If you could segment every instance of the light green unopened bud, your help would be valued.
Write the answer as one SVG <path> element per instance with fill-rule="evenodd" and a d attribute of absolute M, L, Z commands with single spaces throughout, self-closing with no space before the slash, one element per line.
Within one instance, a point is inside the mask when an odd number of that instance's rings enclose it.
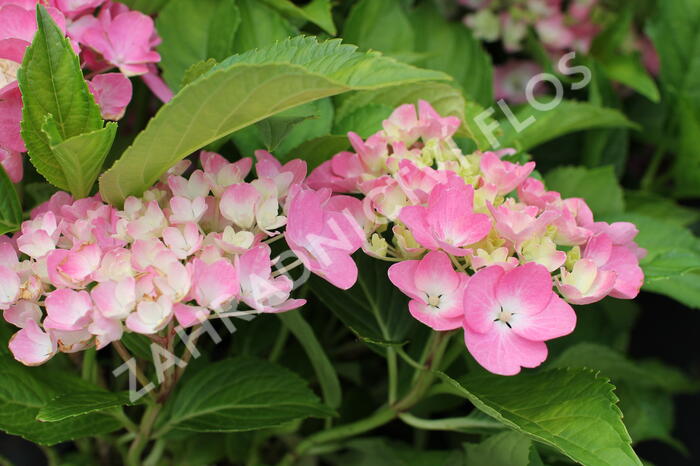
<path fill-rule="evenodd" d="M 567 256 L 565 264 L 566 268 L 570 271 L 573 270 L 573 267 L 576 262 L 581 259 L 581 252 L 579 246 L 575 246 L 567 252 Z"/>

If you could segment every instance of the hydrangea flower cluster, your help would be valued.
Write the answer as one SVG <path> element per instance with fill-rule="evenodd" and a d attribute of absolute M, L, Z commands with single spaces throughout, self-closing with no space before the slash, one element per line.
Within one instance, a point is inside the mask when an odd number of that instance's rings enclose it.
<path fill-rule="evenodd" d="M 457 117 L 441 117 L 427 102 L 419 102 L 418 113 L 413 105 L 402 105 L 384 122 L 382 130 L 364 140 L 352 132 L 348 135 L 355 152 L 341 152 L 312 172 L 307 183 L 314 189 L 326 188 L 341 193 L 361 194 L 363 211 L 355 214 L 370 239 L 363 248 L 367 254 L 397 263 L 389 268 L 389 280 L 410 298 L 409 311 L 414 318 L 440 332 L 464 327 L 466 347 L 480 364 L 493 373 L 508 375 L 518 373 L 521 367 L 535 367 L 544 361 L 548 352 L 544 341 L 573 332 L 577 317 L 569 304 L 589 304 L 608 296 L 625 299 L 635 298 L 643 282 L 643 273 L 637 261 L 646 253 L 633 242 L 638 231 L 632 223 L 597 223 L 583 198 L 564 198 L 557 192 L 546 190 L 542 182 L 531 176 L 536 163 L 519 164 L 502 159 L 515 153 L 512 149 L 464 155 L 451 137 L 461 124 Z"/>
<path fill-rule="evenodd" d="M 159 183 L 140 198 L 129 197 L 121 210 L 102 202 L 98 196 L 74 201 L 68 194 L 60 192 L 34 210 L 14 238 L 0 237 L 0 304 L 5 320 L 20 328 L 8 344 L 16 359 L 27 365 L 43 364 L 57 352 L 76 352 L 94 345 L 99 349 L 120 338 L 125 331 L 149 335 L 158 333 L 175 320 L 183 329 L 213 318 L 242 302 L 255 312 L 274 313 L 298 308 L 306 301 L 289 297 L 294 284 L 272 253 L 270 243 L 287 236 L 290 247 L 309 268 L 337 284 L 349 287 L 358 273 L 349 255 L 360 247 L 364 236 L 342 242 L 325 230 L 359 231 L 354 219 L 340 212 L 357 199 L 337 195 L 331 200 L 329 190 L 317 192 L 302 186 L 307 169 L 304 161 L 295 160 L 283 165 L 266 151 L 257 151 L 256 179 L 245 182 L 254 163 L 250 157 L 231 164 L 218 153 L 201 152 L 201 169 L 191 170 L 186 160 L 170 170 Z M 341 278 L 330 264 L 340 264 L 344 269 Z"/>
<path fill-rule="evenodd" d="M 464 23 L 472 29 L 476 37 L 489 42 L 501 40 L 507 52 L 519 52 L 522 48 L 522 44 L 530 27 L 534 27 L 544 47 L 553 52 L 571 50 L 586 53 L 600 28 L 592 19 L 591 13 L 599 0 L 574 0 L 570 2 L 559 0 L 460 0 L 461 4 L 474 11 L 464 16 Z"/>
<path fill-rule="evenodd" d="M 160 43 L 152 18 L 137 11 L 131 11 L 125 5 L 107 0 L 0 0 L 0 162 L 14 183 L 23 178 L 22 153 L 27 150 L 20 135 L 20 123 L 22 116 L 22 100 L 17 81 L 17 73 L 27 48 L 32 41 L 37 29 L 36 18 L 36 4 L 43 4 L 60 29 L 69 37 L 75 51 L 80 55 L 81 63 L 92 75 L 88 85 L 105 119 L 116 120 L 121 118 L 132 97 L 132 87 L 129 77 L 141 75 L 157 96 L 166 101 L 171 97 L 171 92 L 159 77 L 155 64 L 160 61 L 160 56 L 154 49 Z M 115 67 L 119 72 L 111 72 Z"/>

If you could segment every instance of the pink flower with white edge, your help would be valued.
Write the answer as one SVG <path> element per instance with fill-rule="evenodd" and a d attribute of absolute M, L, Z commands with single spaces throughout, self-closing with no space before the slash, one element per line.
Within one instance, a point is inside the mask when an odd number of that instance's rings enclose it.
<path fill-rule="evenodd" d="M 76 291 L 65 288 L 60 288 L 48 294 L 45 301 L 47 316 L 44 322 L 44 327 L 48 329 L 67 331 L 74 331 L 84 329 L 89 323 L 91 318 L 90 314 L 93 308 L 93 303 L 89 294 L 85 291 Z"/>
<path fill-rule="evenodd" d="M 291 189 L 286 234 L 286 239 L 289 246 L 309 270 L 342 289 L 349 289 L 357 280 L 358 269 L 350 255 L 359 249 L 365 241 L 365 233 L 350 212 L 330 211 L 326 205 L 330 196 L 330 190 L 313 191 L 296 186 Z"/>
<path fill-rule="evenodd" d="M 365 175 L 377 176 L 385 172 L 386 168 L 385 166 L 388 155 L 387 141 L 382 133 L 376 133 L 364 140 L 357 134 L 353 132 L 349 132 L 347 136 L 361 163 L 364 168 Z"/>
<path fill-rule="evenodd" d="M 49 281 L 56 287 L 64 287 L 80 289 L 86 286 L 90 279 L 92 274 L 99 268 L 102 253 L 98 245 L 92 244 L 83 246 L 73 250 L 57 249 L 50 252 L 47 256 L 46 263 Z"/>
<path fill-rule="evenodd" d="M 94 345 L 94 335 L 86 328 L 74 331 L 66 331 L 51 329 L 48 330 L 52 340 L 56 341 L 59 351 L 66 353 L 73 353 L 85 350 Z"/>
<path fill-rule="evenodd" d="M 409 229 L 418 243 L 431 250 L 443 249 L 450 254 L 458 256 L 466 256 L 470 251 L 464 247 L 478 242 L 488 234 L 491 228 L 491 223 L 487 215 L 473 212 L 473 200 L 474 190 L 471 185 L 467 185 L 461 180 L 454 180 L 449 183 L 436 186 L 430 194 L 427 206 L 407 206 L 402 209 L 399 218 Z"/>
<path fill-rule="evenodd" d="M 396 108 L 388 118 L 383 123 L 383 128 L 388 142 L 402 142 L 408 146 L 412 145 L 421 135 L 421 125 L 420 125 L 415 105 L 411 104 L 405 104 Z"/>
<path fill-rule="evenodd" d="M 160 237 L 164 228 L 168 227 L 168 222 L 157 201 L 151 201 L 146 205 L 146 209 L 132 221 L 128 222 L 127 229 L 128 235 L 135 240 L 146 240 Z"/>
<path fill-rule="evenodd" d="M 502 237 L 512 242 L 516 249 L 519 250 L 522 243 L 534 236 L 543 234 L 550 223 L 561 214 L 552 210 L 546 210 L 540 214 L 537 206 L 528 206 L 515 202 L 512 198 L 508 198 L 504 203 L 495 208 L 491 203 L 487 204 L 489 210 L 495 221 L 495 229 Z"/>
<path fill-rule="evenodd" d="M 398 162 L 398 170 L 394 177 L 410 201 L 415 204 L 423 204 L 427 202 L 432 191 L 437 185 L 451 182 L 459 184 L 464 182 L 454 172 L 441 170 L 435 170 L 429 167 L 419 167 L 414 162 L 405 159 Z"/>
<path fill-rule="evenodd" d="M 644 280 L 644 275 L 635 253 L 625 246 L 615 245 L 610 237 L 605 234 L 598 234 L 591 237 L 583 250 L 582 257 L 591 260 L 602 271 L 613 271 L 617 276 L 613 287 L 609 294 L 614 297 L 622 299 L 632 299 L 636 297 L 640 290 Z"/>
<path fill-rule="evenodd" d="M 162 296 L 156 301 L 143 300 L 138 303 L 136 311 L 130 314 L 126 320 L 126 327 L 133 332 L 144 334 L 154 334 L 166 326 L 170 321 L 173 315 L 173 303 L 167 296 Z"/>
<path fill-rule="evenodd" d="M 24 171 L 23 168 L 23 158 L 21 153 L 0 147 L 0 163 L 10 179 L 14 183 L 18 183 L 22 180 Z"/>
<path fill-rule="evenodd" d="M 201 306 L 214 310 L 219 310 L 227 303 L 238 296 L 239 292 L 239 276 L 238 272 L 231 263 L 226 260 L 219 260 L 213 263 L 208 264 L 198 259 L 194 259 L 188 266 L 192 281 L 192 288 L 189 295 Z"/>
<path fill-rule="evenodd" d="M 208 207 L 204 197 L 199 197 L 192 200 L 182 197 L 175 196 L 170 199 L 170 211 L 169 220 L 171 224 L 176 225 L 190 223 L 198 223 L 205 214 Z"/>
<path fill-rule="evenodd" d="M 518 186 L 518 199 L 525 204 L 536 206 L 542 210 L 544 210 L 551 204 L 558 204 L 561 200 L 561 194 L 555 191 L 546 191 L 545 187 L 543 182 L 534 178 L 528 178 Z"/>
<path fill-rule="evenodd" d="M 153 39 L 155 32 L 153 20 L 145 14 L 135 11 L 124 12 L 113 15 L 110 9 L 105 8 L 101 10 L 96 23 L 82 33 L 81 42 L 101 54 L 104 59 L 113 65 L 118 67 L 122 73 L 128 76 L 142 75 L 148 73 L 148 63 L 160 62 L 160 55 L 153 50 Z"/>
<path fill-rule="evenodd" d="M 261 312 L 273 313 L 286 311 L 298 308 L 305 304 L 307 300 L 299 299 L 289 299 L 293 286 L 293 281 L 284 275 L 272 278 L 271 253 L 270 247 L 264 243 L 251 249 L 241 256 L 238 263 L 242 300 L 251 307 Z"/>
<path fill-rule="evenodd" d="M 105 73 L 93 77 L 88 83 L 89 90 L 93 95 L 101 111 L 101 115 L 103 119 L 116 121 L 121 119 L 124 115 L 126 108 L 130 102 L 132 97 L 132 85 L 130 80 L 124 75 L 120 73 Z"/>
<path fill-rule="evenodd" d="M 92 277 L 96 282 L 115 281 L 120 281 L 134 275 L 134 271 L 131 264 L 131 251 L 124 248 L 116 248 L 107 252 L 102 259 L 99 268 L 93 273 Z"/>
<path fill-rule="evenodd" d="M 16 360 L 27 366 L 37 366 L 43 364 L 56 354 L 57 350 L 57 345 L 50 335 L 44 332 L 34 320 L 28 320 L 26 326 L 12 336 L 9 342 L 9 348 Z"/>
<path fill-rule="evenodd" d="M 119 281 L 108 281 L 98 284 L 90 293 L 96 308 L 103 317 L 110 319 L 124 319 L 133 311 L 136 305 L 136 283 L 134 277 L 129 277 Z"/>
<path fill-rule="evenodd" d="M 500 156 L 514 152 L 513 150 L 509 149 L 498 153 L 487 152 L 482 155 L 480 165 L 483 178 L 485 182 L 496 186 L 498 194 L 504 195 L 511 192 L 527 179 L 530 174 L 534 169 L 535 163 L 531 162 L 521 165 L 501 160 Z"/>
<path fill-rule="evenodd" d="M 167 182 L 174 196 L 194 200 L 198 198 L 208 196 L 210 192 L 210 185 L 205 173 L 201 170 L 195 170 L 190 176 L 189 178 L 174 175 L 167 178 Z"/>
<path fill-rule="evenodd" d="M 298 159 L 292 160 L 283 165 L 269 152 L 262 150 L 258 150 L 254 152 L 257 160 L 255 167 L 258 178 L 268 178 L 274 181 L 278 191 L 280 199 L 285 198 L 291 185 L 297 184 L 301 184 L 306 176 L 307 170 L 307 165 L 305 161 Z"/>
<path fill-rule="evenodd" d="M 575 263 L 571 272 L 569 272 L 564 268 L 561 269 L 561 276 L 557 282 L 557 287 L 566 300 L 571 303 L 581 305 L 593 303 L 602 299 L 610 293 L 614 286 L 617 278 L 616 272 L 600 269 L 592 260 L 583 258 L 579 260 Z"/>
<path fill-rule="evenodd" d="M 247 183 L 240 183 L 228 187 L 223 194 L 219 206 L 222 216 L 235 224 L 238 228 L 246 230 L 251 230 L 255 224 L 255 207 L 261 195 L 255 187 Z"/>
<path fill-rule="evenodd" d="M 174 315 L 180 326 L 184 328 L 188 328 L 201 323 L 207 320 L 211 312 L 209 309 L 203 307 L 187 305 L 182 303 L 176 303 L 173 307 Z"/>
<path fill-rule="evenodd" d="M 595 233 L 599 233 L 607 235 L 611 240 L 614 246 L 623 246 L 630 250 L 639 260 L 643 259 L 648 252 L 635 243 L 634 239 L 639 231 L 635 225 L 629 222 L 616 222 L 609 224 L 606 222 L 595 222 L 587 225 L 586 227 Z"/>
<path fill-rule="evenodd" d="M 95 345 L 97 350 L 100 350 L 112 342 L 121 339 L 123 332 L 123 328 L 121 320 L 117 319 L 110 319 L 105 317 L 100 313 L 94 310 L 92 321 L 88 327 L 89 333 L 95 337 Z"/>
<path fill-rule="evenodd" d="M 38 304 L 34 302 L 26 300 L 20 300 L 10 307 L 3 311 L 3 316 L 6 321 L 20 328 L 26 327 L 29 320 L 31 320 L 38 323 L 41 320 L 42 312 Z"/>
<path fill-rule="evenodd" d="M 20 295 L 21 280 L 18 274 L 13 270 L 3 265 L 0 265 L 0 309 L 7 309 L 16 302 Z"/>
<path fill-rule="evenodd" d="M 169 227 L 163 230 L 163 240 L 166 245 L 179 260 L 184 260 L 198 251 L 201 247 L 203 241 L 203 237 L 196 223 L 187 223 L 178 227 Z"/>
<path fill-rule="evenodd" d="M 168 297 L 174 302 L 178 302 L 184 299 L 188 294 L 191 288 L 192 282 L 189 272 L 184 264 L 178 261 L 172 261 L 166 260 L 164 265 L 160 267 L 161 275 L 153 277 L 153 282 L 159 293 Z"/>
<path fill-rule="evenodd" d="M 250 172 L 252 167 L 252 159 L 246 157 L 234 163 L 230 163 L 223 157 L 217 153 L 202 151 L 200 158 L 206 176 L 210 184 L 212 192 L 217 196 L 221 196 L 226 188 L 235 184 L 242 183 Z"/>
<path fill-rule="evenodd" d="M 468 275 L 455 271 L 449 258 L 444 252 L 434 251 L 427 254 L 423 259 L 405 261 L 394 264 L 389 268 L 388 275 L 393 284 L 411 299 L 409 303 L 409 311 L 414 318 L 435 330 L 440 331 L 452 330 L 461 327 L 464 318 L 463 303 L 464 291 L 469 279 Z"/>
<path fill-rule="evenodd" d="M 56 216 L 53 212 L 47 212 L 37 216 L 30 220 L 23 223 L 21 227 L 22 234 L 17 239 L 18 249 L 29 256 L 36 259 L 43 257 L 51 251 L 55 249 L 59 234 Z"/>
<path fill-rule="evenodd" d="M 430 103 L 424 100 L 419 100 L 418 104 L 419 114 L 420 135 L 425 139 L 432 139 L 434 138 L 442 140 L 451 138 L 461 125 L 460 119 L 453 116 L 443 117 L 437 113 Z"/>
<path fill-rule="evenodd" d="M 398 219 L 400 213 L 403 208 L 411 203 L 406 194 L 396 179 L 387 175 L 362 183 L 361 190 L 365 195 L 363 201 L 363 209 L 367 217 L 376 218 L 375 211 L 392 221 Z M 377 219 L 377 223 L 381 223 L 382 219 Z"/>
<path fill-rule="evenodd" d="M 552 291 L 552 282 L 549 272 L 541 265 L 529 263 L 506 272 L 499 266 L 491 266 L 480 270 L 471 277 L 464 294 L 464 325 L 466 346 L 476 361 L 492 373 L 503 375 L 515 375 L 524 367 L 532 368 L 541 364 L 547 357 L 547 347 L 545 341 L 572 333 L 576 323 L 576 315 L 572 308 Z"/>

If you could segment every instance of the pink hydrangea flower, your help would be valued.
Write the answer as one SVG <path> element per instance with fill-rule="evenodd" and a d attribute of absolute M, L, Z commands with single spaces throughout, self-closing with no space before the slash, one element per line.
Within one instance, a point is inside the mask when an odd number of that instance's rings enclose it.
<path fill-rule="evenodd" d="M 152 49 L 159 41 L 154 39 L 155 33 L 153 20 L 142 13 L 135 11 L 119 12 L 113 13 L 111 8 L 102 9 L 97 19 L 80 34 L 80 41 L 102 55 L 105 60 L 111 64 L 118 67 L 124 75 L 132 76 L 149 73 L 148 64 L 160 61 L 160 55 Z"/>
<path fill-rule="evenodd" d="M 109 120 L 120 120 L 124 115 L 127 106 L 131 100 L 132 96 L 132 86 L 131 81 L 127 77 L 120 73 L 106 73 L 104 74 L 99 74 L 93 78 L 88 83 L 89 88 L 101 110 L 102 118 Z"/>
<path fill-rule="evenodd" d="M 238 271 L 234 268 L 232 264 L 224 260 L 219 260 L 213 263 L 208 264 L 196 258 L 190 265 L 190 272 L 192 279 L 192 284 L 191 297 L 201 306 L 213 309 L 220 309 L 239 294 L 239 278 Z"/>
<path fill-rule="evenodd" d="M 467 255 L 469 251 L 463 247 L 478 242 L 486 236 L 491 228 L 491 222 L 485 214 L 476 213 L 472 212 L 474 188 L 459 180 L 458 181 L 436 186 L 430 194 L 427 206 L 407 206 L 402 209 L 399 218 L 410 230 L 418 243 L 431 250 L 443 249 L 450 254 L 461 256 Z"/>
<path fill-rule="evenodd" d="M 482 175 L 485 182 L 496 186 L 498 194 L 504 195 L 510 193 L 526 180 L 534 169 L 535 163 L 531 162 L 521 165 L 501 160 L 500 157 L 509 153 L 514 153 L 514 151 L 507 150 L 496 153 L 492 152 L 488 152 L 484 153 L 481 159 L 481 165 Z"/>
<path fill-rule="evenodd" d="M 633 299 L 639 292 L 644 280 L 644 275 L 634 252 L 625 246 L 621 245 L 614 245 L 612 240 L 607 234 L 597 234 L 590 239 L 583 250 L 583 258 L 588 259 L 602 271 L 612 271 L 615 275 L 615 282 L 609 294 L 614 297 L 624 299 Z"/>
<path fill-rule="evenodd" d="M 499 266 L 491 266 L 480 270 L 471 277 L 464 294 L 464 325 L 466 346 L 474 358 L 489 371 L 501 375 L 513 375 L 519 373 L 522 367 L 536 367 L 546 359 L 547 351 L 545 341 L 572 333 L 576 323 L 576 315 L 572 308 L 552 291 L 552 282 L 549 272 L 542 266 L 533 263 L 529 263 L 506 272 Z"/>
<path fill-rule="evenodd" d="M 11 337 L 9 347 L 16 360 L 28 366 L 35 366 L 43 364 L 51 358 L 57 351 L 57 345 L 56 341 L 52 339 L 50 335 L 43 331 L 35 321 L 29 320 L 26 326 Z"/>
<path fill-rule="evenodd" d="M 348 289 L 356 282 L 358 272 L 357 267 L 350 255 L 362 246 L 366 236 L 350 212 L 344 213 L 330 210 L 326 207 L 331 193 L 327 190 L 315 191 L 308 189 L 295 188 L 290 193 L 290 199 L 286 237 L 289 246 L 307 268 L 341 289 Z M 359 204 L 360 200 L 352 200 Z"/>
<path fill-rule="evenodd" d="M 463 301 L 464 291 L 469 278 L 465 273 L 459 273 L 455 271 L 449 258 L 444 252 L 438 251 L 429 252 L 422 260 L 411 260 L 398 263 L 391 266 L 388 273 L 389 279 L 405 294 L 411 298 L 409 305 L 409 311 L 414 318 L 437 331 L 442 331 L 455 329 L 461 326 L 464 318 Z"/>
<path fill-rule="evenodd" d="M 617 278 L 617 274 L 610 270 L 603 270 L 597 266 L 593 260 L 583 258 L 579 260 L 574 264 L 571 273 L 562 267 L 561 276 L 557 283 L 558 289 L 567 301 L 574 304 L 589 304 L 601 300 L 611 292 L 615 284 Z"/>

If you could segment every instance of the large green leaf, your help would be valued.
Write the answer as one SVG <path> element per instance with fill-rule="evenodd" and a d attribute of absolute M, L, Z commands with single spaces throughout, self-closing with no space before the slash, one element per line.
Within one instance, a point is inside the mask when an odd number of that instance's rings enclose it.
<path fill-rule="evenodd" d="M 608 77 L 613 80 L 626 85 L 630 87 L 654 102 L 658 102 L 660 98 L 659 91 L 654 80 L 648 73 L 644 67 L 639 56 L 635 55 L 622 55 L 614 58 L 603 63 L 603 68 Z"/>
<path fill-rule="evenodd" d="M 92 390 L 94 391 L 73 391 L 58 396 L 50 401 L 41 408 L 37 414 L 36 419 L 45 422 L 53 422 L 60 421 L 82 415 L 130 404 L 129 393 L 115 393 L 104 391 Z"/>
<path fill-rule="evenodd" d="M 83 437 L 99 435 L 117 430 L 122 427 L 121 422 L 114 417 L 104 413 L 91 413 L 55 422 L 41 422 L 36 419 L 40 410 L 58 396 L 72 392 L 83 390 L 94 390 L 98 388 L 66 372 L 46 368 L 36 369 L 25 367 L 4 354 L 0 356 L 0 378 L 3 382 L 0 386 L 0 428 L 8 433 L 21 436 L 33 442 L 45 445 L 50 445 Z"/>
<path fill-rule="evenodd" d="M 276 427 L 291 421 L 308 417 L 325 417 L 333 415 L 333 410 L 323 405 L 300 377 L 287 369 L 265 361 L 252 358 L 240 357 L 208 365 L 191 378 L 182 381 L 183 385 L 172 403 L 171 412 L 166 428 L 206 432 L 233 432 Z"/>
<path fill-rule="evenodd" d="M 541 144 L 566 134 L 587 129 L 610 127 L 621 127 L 636 128 L 635 124 L 629 121 L 623 114 L 616 110 L 582 102 L 570 101 L 563 101 L 553 109 L 546 111 L 538 110 L 530 106 L 526 106 L 515 114 L 517 121 L 515 127 L 524 124 L 531 116 L 536 120 L 520 131 L 516 130 L 512 124 L 503 124 L 503 136 L 499 139 L 502 147 L 514 147 L 526 151 Z"/>
<path fill-rule="evenodd" d="M 336 30 L 331 11 L 332 5 L 330 0 L 312 0 L 301 7 L 296 5 L 290 0 L 263 0 L 287 16 L 300 19 L 314 23 L 329 34 L 336 35 Z"/>
<path fill-rule="evenodd" d="M 352 90 L 367 90 L 416 81 L 447 79 L 442 73 L 411 67 L 373 53 L 358 53 L 355 47 L 341 44 L 337 39 L 318 44 L 314 38 L 299 37 L 276 44 L 271 47 L 234 56 L 218 65 L 211 71 L 187 86 L 162 108 L 111 169 L 100 178 L 100 191 L 104 199 L 119 205 L 128 195 L 139 195 L 153 184 L 170 167 L 186 156 L 225 135 L 289 108 L 318 99 Z"/>
<path fill-rule="evenodd" d="M 545 176 L 545 182 L 548 189 L 559 191 L 563 197 L 580 197 L 584 199 L 596 215 L 617 214 L 625 210 L 623 192 L 616 178 L 612 167 L 608 166 L 589 169 L 583 167 L 565 166 L 549 171 Z"/>
<path fill-rule="evenodd" d="M 466 464 L 498 466 L 527 466 L 531 464 L 536 464 L 539 457 L 531 439 L 524 435 L 513 431 L 497 433 L 478 444 L 465 443 L 466 459 Z M 531 461 L 531 456 L 535 458 L 535 461 Z"/>
<path fill-rule="evenodd" d="M 660 219 L 666 222 L 678 224 L 685 227 L 691 225 L 700 220 L 700 211 L 692 208 L 680 205 L 671 199 L 660 196 L 649 192 L 625 190 L 625 197 L 626 211 Z"/>
<path fill-rule="evenodd" d="M 103 124 L 99 108 L 88 88 L 82 73 L 78 57 L 73 50 L 71 45 L 42 5 L 37 7 L 37 19 L 38 29 L 31 46 L 27 48 L 22 65 L 18 73 L 18 80 L 23 98 L 23 117 L 21 127 L 21 132 L 29 153 L 31 162 L 36 168 L 49 182 L 62 189 L 69 190 L 71 186 L 64 172 L 68 168 L 63 168 L 50 147 L 50 143 L 43 129 L 47 116 L 51 115 L 54 119 L 57 131 L 62 140 L 101 129 Z"/>
<path fill-rule="evenodd" d="M 575 461 L 588 466 L 621 466 L 642 464 L 630 446 L 631 439 L 621 419 L 621 413 L 616 404 L 618 399 L 613 392 L 614 388 L 606 379 L 586 369 L 567 370 L 556 369 L 535 373 L 524 373 L 514 377 L 504 377 L 492 375 L 469 377 L 458 382 L 443 374 L 438 376 L 454 389 L 456 393 L 470 400 L 476 407 L 515 430 L 557 449 Z"/>
<path fill-rule="evenodd" d="M 415 52 L 420 56 L 426 57 L 415 62 L 419 66 L 446 72 L 454 77 L 455 81 L 462 89 L 466 98 L 476 102 L 482 106 L 487 107 L 493 105 L 493 98 L 492 79 L 493 69 L 490 56 L 483 48 L 480 41 L 474 38 L 469 29 L 458 23 L 448 23 L 430 2 L 423 2 L 418 8 L 412 11 L 410 17 L 416 31 L 421 31 L 420 37 L 416 41 Z"/>
<path fill-rule="evenodd" d="M 325 404 L 334 409 L 339 408 L 342 400 L 342 393 L 340 383 L 336 372 L 326 353 L 317 338 L 312 327 L 308 324 L 299 311 L 295 310 L 284 313 L 277 314 L 283 323 L 294 335 L 307 354 L 316 373 L 322 390 Z"/>
<path fill-rule="evenodd" d="M 0 164 L 0 235 L 13 232 L 18 230 L 22 221 L 22 209 L 17 192 L 13 184 L 9 178 L 4 168 Z"/>
<path fill-rule="evenodd" d="M 338 289 L 323 280 L 313 277 L 311 291 L 349 327 L 365 341 L 382 345 L 398 345 L 403 343 L 409 334 L 416 326 L 415 320 L 410 316 L 408 309 L 408 298 L 389 282 L 387 275 L 388 265 L 384 262 L 371 258 L 362 252 L 353 256 L 358 266 L 359 271 L 357 283 L 350 289 L 343 293 L 343 299 L 338 299 Z"/>
<path fill-rule="evenodd" d="M 241 24 L 235 38 L 235 51 L 239 53 L 271 45 L 278 41 L 284 40 L 297 33 L 297 29 L 279 13 L 274 9 L 259 0 L 238 0 L 238 5 L 241 16 Z"/>
<path fill-rule="evenodd" d="M 349 42 L 357 45 L 364 50 L 374 49 L 389 55 L 399 56 L 403 54 L 412 52 L 414 47 L 414 32 L 400 0 L 361 0 L 355 4 L 351 10 L 343 29 L 343 37 Z"/>
<path fill-rule="evenodd" d="M 163 77 L 171 89 L 177 90 L 181 87 L 185 71 L 194 64 L 211 58 L 221 60 L 232 54 L 235 37 L 240 21 L 240 13 L 234 0 L 171 0 L 159 14 L 156 23 L 158 32 L 163 41 L 158 48 L 161 58 L 160 66 L 163 70 Z"/>
<path fill-rule="evenodd" d="M 43 129 L 49 140 L 50 147 L 56 159 L 62 168 L 72 195 L 77 199 L 87 197 L 91 192 L 93 185 L 100 173 L 104 162 L 115 138 L 117 127 L 116 123 L 110 122 L 103 128 L 71 137 L 66 140 L 62 140 L 53 115 L 48 116 Z"/>

